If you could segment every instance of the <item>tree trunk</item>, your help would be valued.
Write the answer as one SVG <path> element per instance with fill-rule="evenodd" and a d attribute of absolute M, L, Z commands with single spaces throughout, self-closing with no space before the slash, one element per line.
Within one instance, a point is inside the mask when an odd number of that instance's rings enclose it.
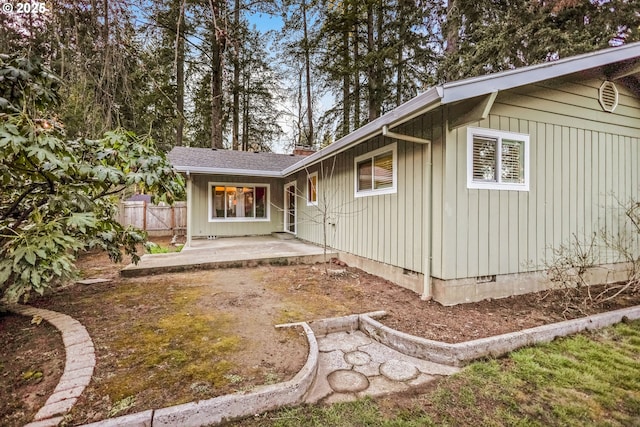
<path fill-rule="evenodd" d="M 349 27 L 345 25 L 343 33 L 343 64 L 344 70 L 342 71 L 343 75 L 343 113 L 342 136 L 349 134 L 351 129 L 350 122 L 351 107 L 350 90 L 351 92 L 350 83 L 350 79 L 351 77 L 348 68 L 350 60 L 349 37 Z M 348 15 L 348 3 L 344 2 L 344 14 Z"/>
<path fill-rule="evenodd" d="M 103 0 L 104 23 L 103 30 L 103 55 L 102 74 L 100 77 L 100 89 L 102 93 L 98 95 L 105 100 L 105 120 L 104 127 L 109 130 L 112 126 L 112 117 L 113 95 L 110 90 L 111 70 L 111 48 L 109 40 L 110 35 L 109 20 L 109 7 L 108 0 Z"/>
<path fill-rule="evenodd" d="M 459 19 L 460 15 L 458 3 L 458 0 L 449 0 L 447 8 L 446 23 L 445 32 L 446 30 L 446 37 L 445 56 L 449 57 L 455 54 L 458 50 L 460 23 Z M 453 78 L 452 73 L 445 69 L 444 74 L 445 80 L 449 80 Z"/>
<path fill-rule="evenodd" d="M 223 14 L 220 9 L 219 0 L 209 0 L 212 16 L 212 62 L 211 67 L 212 71 L 211 78 L 211 140 L 212 148 L 224 148 L 222 133 L 222 118 L 223 114 L 222 105 L 222 78 L 224 62 L 223 60 L 226 43 L 226 32 L 219 26 L 224 22 L 220 19 Z"/>
<path fill-rule="evenodd" d="M 361 118 L 361 113 L 360 109 L 361 105 L 360 71 L 360 54 L 359 49 L 360 39 L 358 29 L 359 31 L 359 11 L 358 4 L 357 2 L 352 6 L 356 9 L 354 10 L 353 31 L 354 71 L 354 93 L 353 100 L 354 114 L 353 121 L 354 129 L 360 128 Z"/>
<path fill-rule="evenodd" d="M 243 97 L 243 104 L 242 123 L 243 127 L 242 138 L 242 144 L 241 149 L 244 151 L 248 151 L 249 145 L 249 126 L 250 122 L 249 111 L 249 99 L 248 90 L 245 90 Z M 245 82 L 248 82 L 249 77 L 245 75 Z"/>
<path fill-rule="evenodd" d="M 221 46 L 216 42 L 213 46 L 211 85 L 211 95 L 212 99 L 211 112 L 211 140 L 213 148 L 224 148 L 222 138 L 222 57 Z"/>
<path fill-rule="evenodd" d="M 298 132 L 296 138 L 295 145 L 301 145 L 303 141 L 304 129 L 304 125 L 303 121 L 304 113 L 303 90 L 302 88 L 303 84 L 303 69 L 301 68 L 298 73 L 298 84 L 296 97 L 297 103 L 297 114 L 296 127 Z"/>
<path fill-rule="evenodd" d="M 180 10 L 177 23 L 176 34 L 176 55 L 175 59 L 176 69 L 176 112 L 177 116 L 176 131 L 176 146 L 183 146 L 184 115 L 184 83 L 185 85 L 184 72 L 185 49 L 184 38 L 185 33 L 184 29 L 185 25 L 184 21 L 185 17 L 184 13 L 186 0 L 182 0 L 180 4 Z"/>
<path fill-rule="evenodd" d="M 233 99 L 232 120 L 232 150 L 239 150 L 239 135 L 240 113 L 240 96 L 239 94 L 240 78 L 240 0 L 235 0 L 234 7 L 234 38 L 233 43 L 234 47 L 233 68 L 233 80 L 232 95 Z"/>
<path fill-rule="evenodd" d="M 406 40 L 406 29 L 405 16 L 406 4 L 405 0 L 398 0 L 398 20 L 399 22 L 397 54 L 396 79 L 396 105 L 400 105 L 403 100 L 403 77 L 404 69 L 403 71 L 404 63 L 404 40 Z"/>
<path fill-rule="evenodd" d="M 108 0 L 103 0 L 104 17 L 104 21 L 103 36 L 104 47 L 108 46 L 109 42 L 110 29 L 109 26 L 109 13 Z"/>
<path fill-rule="evenodd" d="M 368 120 L 371 121 L 378 117 L 378 112 L 376 107 L 377 89 L 376 62 L 376 47 L 374 35 L 374 11 L 372 2 L 367 3 L 367 42 L 368 56 L 367 67 L 368 89 L 368 112 L 369 110 Z"/>
<path fill-rule="evenodd" d="M 303 36 L 305 64 L 306 91 L 307 111 L 307 134 L 306 145 L 312 146 L 314 142 L 313 108 L 312 103 L 311 78 L 310 65 L 310 46 L 308 36 L 306 5 L 305 0 L 302 0 L 303 28 Z"/>

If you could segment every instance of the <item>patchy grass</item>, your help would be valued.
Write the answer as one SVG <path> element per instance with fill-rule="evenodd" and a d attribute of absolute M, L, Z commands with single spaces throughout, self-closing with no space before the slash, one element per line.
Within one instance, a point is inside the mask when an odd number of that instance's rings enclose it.
<path fill-rule="evenodd" d="M 237 392 L 244 392 L 260 385 L 287 380 L 295 375 L 306 360 L 306 337 L 296 328 L 282 330 L 274 328 L 282 296 L 267 290 L 267 285 L 259 281 L 265 273 L 257 269 L 243 269 L 180 273 L 128 279 L 119 278 L 116 271 L 111 282 L 87 286 L 70 286 L 52 294 L 50 298 L 33 301 L 37 306 L 68 314 L 84 324 L 95 344 L 97 363 L 92 380 L 70 413 L 65 418 L 64 425 L 78 425 L 148 409 L 165 407 Z M 99 263 L 91 258 L 92 268 Z"/>
<path fill-rule="evenodd" d="M 248 427 L 267 426 L 288 427 L 329 425 L 336 426 L 429 426 L 433 425 L 534 426 L 583 426 L 588 425 L 625 426 L 640 425 L 640 321 L 621 324 L 599 331 L 557 340 L 551 343 L 515 351 L 507 358 L 474 363 L 457 375 L 441 380 L 435 388 L 421 393 L 392 396 L 378 400 L 367 399 L 330 406 L 306 406 L 285 409 L 238 422 L 231 425 Z"/>
<path fill-rule="evenodd" d="M 146 253 L 153 254 L 169 253 L 176 252 L 180 252 L 184 245 L 168 246 L 163 246 L 158 244 L 151 241 L 148 241 L 144 246 Z"/>
<path fill-rule="evenodd" d="M 103 380 L 100 387 L 113 403 L 147 390 L 156 389 L 163 384 L 177 384 L 185 382 L 203 382 L 214 388 L 222 387 L 229 384 L 227 375 L 235 365 L 229 359 L 241 344 L 239 337 L 228 332 L 234 319 L 230 315 L 213 310 L 204 312 L 197 308 L 196 301 L 205 291 L 202 286 L 169 288 L 168 297 L 156 316 L 146 316 L 144 320 L 135 322 L 127 329 L 115 330 L 111 343 L 111 349 L 125 355 L 117 360 L 117 367 L 127 371 L 127 375 L 118 375 Z M 150 289 L 143 286 L 121 286 L 105 297 L 125 306 L 138 307 L 143 297 Z"/>
<path fill-rule="evenodd" d="M 355 286 L 348 284 L 340 283 L 341 298 L 337 301 L 334 295 L 329 292 L 323 294 L 322 289 L 327 286 L 327 282 L 336 279 L 324 275 L 319 267 L 311 267 L 302 275 L 297 273 L 296 269 L 270 271 L 263 280 L 269 283 L 270 288 L 282 295 L 282 304 L 278 317 L 278 323 L 290 323 L 322 318 L 348 315 L 353 313 L 352 301 L 357 301 Z"/>

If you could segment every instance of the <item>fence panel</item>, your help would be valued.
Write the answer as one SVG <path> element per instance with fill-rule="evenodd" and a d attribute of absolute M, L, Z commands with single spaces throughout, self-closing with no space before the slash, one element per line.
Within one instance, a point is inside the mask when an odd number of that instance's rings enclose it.
<path fill-rule="evenodd" d="M 151 236 L 160 236 L 183 235 L 186 233 L 186 202 L 176 202 L 173 206 L 157 205 L 150 204 L 144 201 L 121 201 L 120 218 L 120 223 L 124 226 L 131 225 L 135 227 L 146 231 Z"/>

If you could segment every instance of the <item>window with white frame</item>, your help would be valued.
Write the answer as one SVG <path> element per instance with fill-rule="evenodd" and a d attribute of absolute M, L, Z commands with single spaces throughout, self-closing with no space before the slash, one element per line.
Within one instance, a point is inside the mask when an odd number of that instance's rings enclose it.
<path fill-rule="evenodd" d="M 529 191 L 529 135 L 486 129 L 469 127 L 467 132 L 468 148 L 468 156 L 467 187 L 474 189 L 487 189 Z"/>
<path fill-rule="evenodd" d="M 307 205 L 318 205 L 318 172 L 315 172 L 307 175 Z"/>
<path fill-rule="evenodd" d="M 249 184 L 227 183 L 209 183 L 208 199 L 209 211 L 209 222 L 222 221 L 262 221 L 269 220 L 269 201 L 270 193 L 268 184 Z"/>
<path fill-rule="evenodd" d="M 360 197 L 372 195 L 395 193 L 397 184 L 397 145 L 394 143 L 355 158 L 355 196 Z"/>

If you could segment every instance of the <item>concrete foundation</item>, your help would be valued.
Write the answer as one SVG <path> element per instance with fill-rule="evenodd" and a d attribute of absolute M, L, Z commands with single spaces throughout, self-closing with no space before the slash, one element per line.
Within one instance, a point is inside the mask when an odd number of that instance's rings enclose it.
<path fill-rule="evenodd" d="M 480 281 L 476 278 L 445 280 L 432 278 L 432 291 L 433 299 L 443 305 L 448 306 L 464 303 L 475 302 L 487 299 L 504 298 L 509 296 L 530 293 L 554 288 L 559 285 L 550 281 L 544 270 L 535 272 L 500 275 L 495 276 L 495 280 Z M 589 284 L 595 285 L 620 282 L 626 280 L 628 266 L 625 262 L 595 267 L 589 270 L 585 277 Z"/>
<path fill-rule="evenodd" d="M 446 280 L 432 277 L 431 294 L 433 299 L 443 305 L 448 306 L 485 300 L 501 298 L 552 289 L 558 284 L 551 282 L 544 271 L 499 275 L 484 278 L 467 278 Z M 339 259 L 352 267 L 358 268 L 422 295 L 424 286 L 424 274 L 415 272 L 407 272 L 401 268 L 344 252 L 338 252 Z M 628 266 L 625 262 L 594 267 L 586 273 L 585 278 L 588 283 L 595 285 L 620 282 L 627 279 Z"/>
<path fill-rule="evenodd" d="M 383 263 L 355 255 L 344 252 L 338 252 L 339 259 L 352 267 L 356 267 L 369 273 L 383 278 L 403 287 L 413 291 L 419 294 L 423 294 L 424 279 L 424 275 L 416 272 L 407 272 L 402 268 Z"/>

